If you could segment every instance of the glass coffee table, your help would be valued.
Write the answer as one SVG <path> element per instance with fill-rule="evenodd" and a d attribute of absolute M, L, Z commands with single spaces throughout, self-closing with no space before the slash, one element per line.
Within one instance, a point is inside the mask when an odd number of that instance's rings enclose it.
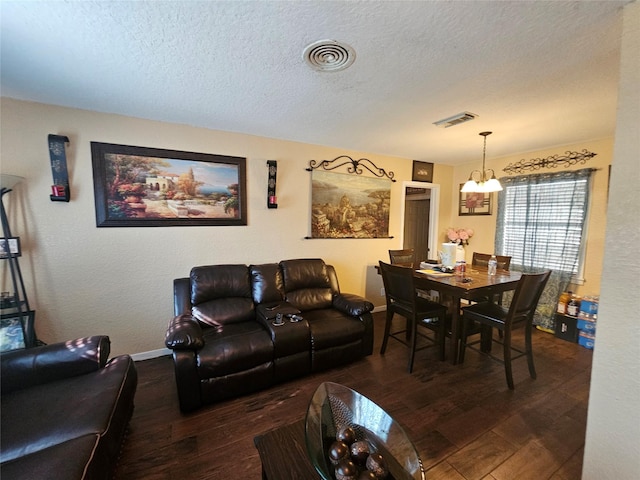
<path fill-rule="evenodd" d="M 421 460 L 411 442 L 400 425 L 375 403 L 359 393 L 340 384 L 325 382 L 319 386 L 311 399 L 305 420 L 271 430 L 253 439 L 262 461 L 262 478 L 266 480 L 335 479 L 335 469 L 344 463 L 332 463 L 328 455 L 338 433 L 348 429 L 353 430 L 354 436 L 349 443 L 366 443 L 368 452 L 382 457 L 388 470 L 387 480 L 425 480 L 426 477 Z M 358 473 L 366 469 L 366 460 L 356 465 Z"/>

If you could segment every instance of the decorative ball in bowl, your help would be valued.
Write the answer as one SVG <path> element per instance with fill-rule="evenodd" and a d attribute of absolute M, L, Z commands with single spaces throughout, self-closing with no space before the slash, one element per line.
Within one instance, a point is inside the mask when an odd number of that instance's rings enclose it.
<path fill-rule="evenodd" d="M 358 480 L 362 479 L 391 480 L 425 480 L 426 476 L 421 460 L 414 446 L 400 425 L 381 408 L 368 398 L 345 386 L 330 382 L 325 382 L 320 385 L 311 398 L 305 420 L 305 438 L 308 456 L 320 476 L 326 480 Z"/>

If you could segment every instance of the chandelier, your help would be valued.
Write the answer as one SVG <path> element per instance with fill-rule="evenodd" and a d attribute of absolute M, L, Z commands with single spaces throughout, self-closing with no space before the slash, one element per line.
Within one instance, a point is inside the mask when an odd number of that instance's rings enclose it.
<path fill-rule="evenodd" d="M 489 193 L 503 190 L 503 188 L 496 177 L 493 169 L 485 169 L 486 149 L 486 137 L 493 132 L 487 131 L 478 133 L 485 138 L 484 139 L 483 157 L 482 166 L 482 171 L 476 170 L 472 171 L 467 182 L 462 186 L 461 192 L 470 192 Z"/>

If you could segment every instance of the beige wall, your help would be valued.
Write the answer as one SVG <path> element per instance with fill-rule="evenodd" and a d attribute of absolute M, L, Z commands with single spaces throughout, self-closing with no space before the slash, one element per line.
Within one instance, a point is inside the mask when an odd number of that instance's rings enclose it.
<path fill-rule="evenodd" d="M 600 286 L 605 234 L 609 169 L 613 154 L 613 137 L 600 140 L 588 141 L 573 145 L 560 146 L 541 151 L 531 152 L 500 158 L 487 158 L 486 167 L 494 169 L 498 178 L 509 176 L 501 170 L 508 165 L 523 159 L 545 158 L 554 155 L 563 155 L 568 151 L 581 151 L 585 149 L 598 154 L 584 164 L 575 165 L 570 169 L 595 168 L 592 184 L 591 203 L 588 220 L 587 246 L 583 285 L 570 285 L 571 290 L 581 295 L 600 293 Z M 472 251 L 476 251 L 489 253 L 493 252 L 497 212 L 497 193 L 493 193 L 493 214 L 489 216 L 459 216 L 457 208 L 452 214 L 450 226 L 473 228 L 475 232 L 466 251 L 467 261 L 471 260 Z M 459 185 L 467 180 L 470 172 L 475 169 L 482 169 L 481 159 L 479 162 L 456 167 L 454 173 L 455 184 Z M 457 205 L 459 192 L 453 191 L 450 199 L 452 204 Z M 443 230 L 448 225 L 443 225 Z"/>
<path fill-rule="evenodd" d="M 139 353 L 163 348 L 164 329 L 172 313 L 172 278 L 188 275 L 192 266 L 219 263 L 253 263 L 272 262 L 287 258 L 321 257 L 336 267 L 342 291 L 366 295 L 377 305 L 384 304 L 379 276 L 371 273 L 377 261 L 388 257 L 387 249 L 400 247 L 400 198 L 403 180 L 410 180 L 412 164 L 410 160 L 196 128 L 26 102 L 3 98 L 1 102 L 1 172 L 23 176 L 26 180 L 4 197 L 14 235 L 20 236 L 24 253 L 21 262 L 30 301 L 36 312 L 38 334 L 47 343 L 98 333 L 111 335 L 113 353 Z M 231 227 L 96 228 L 90 148 L 91 141 L 239 156 L 247 157 L 248 227 Z M 390 239 L 334 240 L 304 240 L 310 232 L 310 173 L 305 170 L 311 159 L 331 159 L 342 154 L 369 158 L 378 166 L 394 173 L 398 181 L 392 185 Z M 50 202 L 49 197 L 52 182 L 47 145 L 47 134 L 67 135 L 70 140 L 67 152 L 71 183 L 71 202 Z M 271 210 L 266 207 L 267 159 L 278 159 L 277 195 L 279 207 Z M 434 176 L 450 182 L 452 167 L 436 166 Z M 2 262 L 2 291 L 10 290 L 5 263 Z M 449 214 L 447 202 L 442 202 L 441 218 Z"/>
<path fill-rule="evenodd" d="M 619 101 L 608 211 L 605 254 L 607 259 L 602 271 L 602 286 L 595 348 L 594 352 L 582 479 L 628 480 L 640 478 L 640 322 L 638 318 L 637 296 L 640 291 L 640 258 L 636 253 L 640 239 L 637 186 L 640 181 L 640 45 L 640 5 L 636 2 L 625 6 L 620 76 Z"/>
<path fill-rule="evenodd" d="M 137 353 L 161 349 L 164 328 L 172 313 L 172 278 L 188 275 L 191 266 L 218 263 L 260 263 L 300 257 L 322 257 L 337 268 L 342 291 L 364 295 L 378 307 L 384 305 L 380 278 L 373 269 L 379 259 L 387 259 L 387 249 L 401 247 L 400 208 L 402 182 L 411 179 L 411 160 L 190 127 L 1 98 L 1 171 L 26 177 L 5 200 L 14 234 L 20 236 L 24 253 L 21 262 L 30 301 L 37 312 L 38 335 L 48 343 L 96 333 L 106 333 L 112 337 L 114 353 Z M 247 157 L 248 227 L 96 228 L 90 148 L 91 141 L 231 155 Z M 342 154 L 369 158 L 382 168 L 394 172 L 397 182 L 392 185 L 390 239 L 352 240 L 304 240 L 309 233 L 310 175 L 305 169 L 310 159 L 330 159 Z M 588 239 L 589 247 L 585 286 L 573 288 L 579 292 L 599 293 L 605 219 L 607 168 L 612 156 L 612 139 L 608 139 L 531 153 L 532 158 L 585 148 L 599 154 L 588 165 L 601 169 L 596 173 Z M 435 164 L 434 183 L 440 185 L 439 240 L 444 241 L 447 226 L 474 228 L 476 232 L 467 251 L 469 262 L 472 251 L 493 251 L 496 209 L 491 216 L 458 216 L 458 186 L 477 165 L 471 164 L 454 168 Z M 49 201 L 51 178 L 46 138 L 50 132 L 70 137 L 67 153 L 71 182 L 71 203 Z M 278 210 L 266 209 L 267 159 L 278 159 Z M 521 155 L 500 159 L 488 159 L 488 163 L 499 172 L 507 163 L 530 157 Z M 3 262 L 2 291 L 11 290 Z"/>

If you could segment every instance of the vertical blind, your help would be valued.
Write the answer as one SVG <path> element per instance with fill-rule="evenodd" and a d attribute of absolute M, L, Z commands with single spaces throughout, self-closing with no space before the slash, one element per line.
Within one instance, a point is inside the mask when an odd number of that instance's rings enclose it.
<path fill-rule="evenodd" d="M 590 176 L 593 169 L 583 169 L 576 171 L 524 176 L 501 179 L 504 189 L 500 194 L 498 210 L 497 241 L 499 254 L 512 256 L 512 264 L 528 267 L 558 270 L 574 274 L 578 272 L 584 225 L 587 213 L 590 184 Z"/>

